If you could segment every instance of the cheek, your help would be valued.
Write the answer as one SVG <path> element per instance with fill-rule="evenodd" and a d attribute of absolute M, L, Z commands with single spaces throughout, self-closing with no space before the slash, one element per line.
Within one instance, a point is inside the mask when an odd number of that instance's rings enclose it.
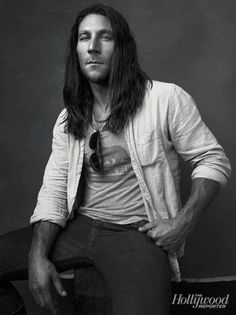
<path fill-rule="evenodd" d="M 108 49 L 107 52 L 107 59 L 109 59 L 110 63 L 112 62 L 114 53 L 114 48 L 112 47 Z"/>
<path fill-rule="evenodd" d="M 78 58 L 80 64 L 84 62 L 83 61 L 85 60 L 85 52 L 83 48 L 82 50 L 82 48 L 77 46 L 76 50 Z"/>

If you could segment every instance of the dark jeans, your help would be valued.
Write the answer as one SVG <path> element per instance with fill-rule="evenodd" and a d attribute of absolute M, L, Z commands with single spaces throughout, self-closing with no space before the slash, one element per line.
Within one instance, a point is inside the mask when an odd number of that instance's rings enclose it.
<path fill-rule="evenodd" d="M 169 265 L 167 254 L 143 233 L 138 231 L 137 227 L 133 225 L 119 225 L 95 220 L 80 214 L 67 224 L 67 228 L 62 230 L 55 242 L 49 258 L 55 265 L 58 271 L 62 271 L 87 265 L 93 265 L 100 271 L 103 276 L 112 300 L 112 315 L 165 315 L 169 314 L 171 294 L 170 274 Z M 28 254 L 31 243 L 33 229 L 30 226 L 22 229 L 5 234 L 0 237 L 0 286 L 9 287 L 9 281 L 20 279 L 27 279 L 27 274 Z M 1 310 L 1 294 L 0 297 L 0 314 L 4 314 Z M 3 305 L 7 298 L 7 293 L 3 299 Z M 18 308 L 21 302 L 18 296 Z M 8 297 L 8 304 L 13 298 Z M 6 313 L 6 315 L 14 313 Z"/>

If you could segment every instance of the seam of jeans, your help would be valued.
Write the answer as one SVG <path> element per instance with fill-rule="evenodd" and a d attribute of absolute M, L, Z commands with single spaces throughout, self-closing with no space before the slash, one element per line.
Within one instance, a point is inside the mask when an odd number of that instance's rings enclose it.
<path fill-rule="evenodd" d="M 87 252 L 88 256 L 90 256 L 89 254 L 92 244 L 95 240 L 96 239 L 98 234 L 99 234 L 98 228 L 99 226 L 97 225 L 96 227 L 96 225 L 92 227 L 89 235 L 89 241 L 87 247 Z"/>

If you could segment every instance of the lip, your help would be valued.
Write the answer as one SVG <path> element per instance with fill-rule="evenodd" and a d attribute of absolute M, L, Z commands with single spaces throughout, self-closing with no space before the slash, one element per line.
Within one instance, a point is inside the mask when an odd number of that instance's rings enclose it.
<path fill-rule="evenodd" d="M 92 61 L 88 61 L 87 64 L 101 64 L 103 63 L 95 60 L 90 60 Z"/>

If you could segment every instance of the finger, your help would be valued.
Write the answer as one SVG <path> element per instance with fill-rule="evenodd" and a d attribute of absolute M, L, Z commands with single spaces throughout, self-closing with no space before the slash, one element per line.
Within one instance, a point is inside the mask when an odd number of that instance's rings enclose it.
<path fill-rule="evenodd" d="M 150 229 L 146 234 L 148 237 L 152 239 L 152 231 Z"/>
<path fill-rule="evenodd" d="M 173 244 L 172 244 L 168 246 L 166 247 L 168 247 L 173 251 L 174 249 L 175 252 L 181 249 L 181 247 L 183 243 L 178 243 L 180 242 Z"/>
<path fill-rule="evenodd" d="M 178 241 L 176 239 L 172 238 L 168 239 L 170 238 L 165 239 L 167 238 L 164 236 L 161 237 L 160 236 L 156 242 L 156 245 L 161 246 L 164 248 L 176 248 L 176 247 L 178 243 Z"/>
<path fill-rule="evenodd" d="M 67 293 L 64 288 L 62 284 L 61 280 L 57 272 L 55 271 L 52 275 L 52 281 L 56 290 L 58 293 L 60 295 L 64 297 L 68 294 Z"/>
<path fill-rule="evenodd" d="M 154 230 L 149 230 L 146 234 L 148 237 L 154 241 L 156 241 L 159 237 L 155 232 Z"/>
<path fill-rule="evenodd" d="M 33 285 L 29 285 L 29 288 L 36 302 L 40 307 L 44 307 L 44 303 L 39 291 L 38 288 Z"/>
<path fill-rule="evenodd" d="M 43 293 L 44 307 L 49 310 L 54 314 L 57 314 L 57 306 L 55 302 L 53 301 L 49 288 L 48 288 L 46 289 L 45 289 Z"/>
<path fill-rule="evenodd" d="M 171 254 L 175 254 L 176 253 L 176 249 L 172 247 L 168 247 L 164 246 L 162 248 L 166 251 Z"/>
<path fill-rule="evenodd" d="M 40 307 L 44 307 L 44 303 L 42 298 L 40 294 L 38 293 L 40 292 L 35 291 L 31 291 L 34 298 L 36 302 Z"/>
<path fill-rule="evenodd" d="M 169 252 L 173 254 L 175 253 L 179 250 L 181 245 L 178 243 L 171 243 L 173 244 L 165 245 L 163 247 L 164 249 Z"/>
<path fill-rule="evenodd" d="M 161 239 L 157 239 L 155 243 L 157 246 L 163 246 Z"/>
<path fill-rule="evenodd" d="M 58 308 L 56 303 L 51 300 L 46 302 L 46 307 L 53 315 L 57 315 L 58 313 Z"/>
<path fill-rule="evenodd" d="M 137 230 L 140 230 L 138 231 L 145 232 L 155 227 L 157 223 L 156 221 L 152 221 L 150 222 L 145 224 Z"/>
<path fill-rule="evenodd" d="M 160 237 L 156 240 L 155 244 L 160 247 L 161 247 L 166 250 L 168 249 L 169 250 L 175 249 L 176 247 L 176 242 L 173 242 L 173 239 L 172 241 L 168 241 L 164 238 L 163 237 Z"/>
<path fill-rule="evenodd" d="M 161 241 L 163 246 L 169 246 L 180 247 L 182 243 L 183 243 L 185 239 L 181 236 L 176 236 L 170 235 L 172 236 L 163 235 L 160 240 Z"/>

